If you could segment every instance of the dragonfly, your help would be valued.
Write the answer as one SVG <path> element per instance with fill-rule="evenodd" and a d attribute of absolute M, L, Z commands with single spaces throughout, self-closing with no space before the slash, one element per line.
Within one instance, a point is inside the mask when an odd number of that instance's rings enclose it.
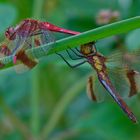
<path fill-rule="evenodd" d="M 93 76 L 90 76 L 88 80 L 87 87 L 87 92 L 89 97 L 94 101 L 100 101 L 103 99 L 101 93 L 105 92 L 109 93 L 113 99 L 119 106 L 132 122 L 137 123 L 137 119 L 123 99 L 123 97 L 131 97 L 137 94 L 140 90 L 138 84 L 140 84 L 140 72 L 139 74 L 140 69 L 137 64 L 139 63 L 140 55 L 140 51 L 138 51 L 130 53 L 123 54 L 123 53 L 118 51 L 107 57 L 106 57 L 97 51 L 95 44 L 95 42 L 91 42 L 80 46 L 80 50 L 78 49 L 75 50 L 71 49 L 71 50 L 77 57 L 78 58 L 73 58 L 73 57 L 69 51 L 67 49 L 67 52 L 70 58 L 74 60 L 79 59 L 84 59 L 83 61 L 75 65 L 71 65 L 64 57 L 62 54 L 57 53 L 67 64 L 69 67 L 73 68 L 77 67 L 85 63 L 89 63 L 95 71 L 97 73 Z"/>
<path fill-rule="evenodd" d="M 34 46 L 38 47 L 44 44 L 46 44 L 54 41 L 54 36 L 53 38 L 52 32 L 57 32 L 74 35 L 78 33 L 78 32 L 73 31 L 62 28 L 50 23 L 32 19 L 26 19 L 22 21 L 15 27 L 10 27 L 5 31 L 5 35 L 6 39 L 1 43 L 0 48 L 0 57 L 8 56 L 12 55 L 14 64 L 18 63 L 17 62 L 17 60 L 19 60 L 30 69 L 37 65 L 37 60 L 33 60 L 33 57 L 32 59 L 28 56 L 26 55 L 25 50 L 32 48 Z M 49 49 L 51 49 L 51 47 L 46 50 L 44 50 L 44 52 L 48 52 Z M 0 66 L 2 67 L 3 65 L 1 62 Z"/>

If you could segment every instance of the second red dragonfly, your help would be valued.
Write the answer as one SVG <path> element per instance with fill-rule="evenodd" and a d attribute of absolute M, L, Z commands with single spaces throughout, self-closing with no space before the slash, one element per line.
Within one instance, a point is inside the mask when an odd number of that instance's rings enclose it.
<path fill-rule="evenodd" d="M 13 62 L 17 64 L 17 60 L 23 61 L 21 62 L 27 66 L 27 67 L 32 68 L 37 64 L 37 61 L 30 58 L 26 55 L 25 50 L 32 48 L 34 46 L 38 46 L 49 43 L 54 41 L 54 39 L 50 32 L 52 31 L 57 32 L 74 35 L 78 33 L 78 32 L 73 31 L 58 27 L 48 22 L 43 22 L 38 20 L 30 19 L 25 19 L 15 27 L 9 27 L 5 33 L 6 39 L 1 43 L 0 48 L 0 56 L 2 57 L 6 56 L 13 55 Z M 47 53 L 50 48 L 51 50 L 51 47 L 46 50 L 44 50 L 44 53 Z M 1 66 L 3 66 L 2 63 Z"/>

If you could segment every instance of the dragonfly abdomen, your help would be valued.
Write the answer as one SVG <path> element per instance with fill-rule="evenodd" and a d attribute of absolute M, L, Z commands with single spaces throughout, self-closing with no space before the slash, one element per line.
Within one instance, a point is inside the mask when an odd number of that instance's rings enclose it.
<path fill-rule="evenodd" d="M 107 90 L 114 100 L 121 108 L 131 120 L 135 123 L 137 122 L 137 120 L 133 113 L 132 112 L 127 105 L 123 100 L 114 87 L 111 82 L 107 74 L 101 73 L 98 72 L 98 78 L 99 80 L 106 90 Z"/>

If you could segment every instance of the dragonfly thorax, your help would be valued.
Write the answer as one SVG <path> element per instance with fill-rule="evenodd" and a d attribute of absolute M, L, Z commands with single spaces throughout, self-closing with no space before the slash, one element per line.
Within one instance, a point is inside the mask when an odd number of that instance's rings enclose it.
<path fill-rule="evenodd" d="M 81 45 L 80 50 L 83 55 L 88 56 L 91 54 L 93 54 L 95 51 L 94 47 L 93 42 L 87 44 Z"/>
<path fill-rule="evenodd" d="M 29 19 L 24 20 L 22 23 L 21 21 L 21 25 L 19 27 L 17 26 L 16 30 L 18 35 L 22 37 L 28 37 L 29 36 L 34 32 L 38 30 L 38 21 Z"/>
<path fill-rule="evenodd" d="M 98 56 L 93 56 L 93 58 L 92 58 L 94 63 L 95 64 L 93 64 L 95 69 L 99 71 L 102 71 L 103 67 L 103 63 L 101 61 Z"/>
<path fill-rule="evenodd" d="M 92 62 L 91 60 L 92 64 L 97 71 L 104 71 L 106 69 L 105 62 L 105 56 L 104 58 L 101 54 L 97 53 L 96 55 L 92 57 Z"/>

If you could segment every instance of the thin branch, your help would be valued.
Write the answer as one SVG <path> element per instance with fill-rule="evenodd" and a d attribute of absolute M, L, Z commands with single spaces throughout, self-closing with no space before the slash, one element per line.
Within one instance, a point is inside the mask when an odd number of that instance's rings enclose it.
<path fill-rule="evenodd" d="M 69 37 L 59 40 L 54 43 L 50 43 L 45 45 L 40 46 L 40 47 L 27 50 L 27 54 L 32 56 L 33 57 L 40 58 L 44 56 L 52 54 L 56 52 L 57 52 L 71 48 L 76 47 L 82 44 L 83 44 L 97 40 L 101 39 L 118 34 L 125 33 L 132 30 L 139 28 L 140 28 L 140 16 L 136 16 L 138 17 L 135 17 L 124 20 L 117 22 L 93 29 L 77 35 Z M 13 66 L 12 62 L 13 60 L 12 56 L 8 56 L 10 57 L 5 57 L 0 59 L 1 62 L 5 64 L 7 65 L 1 69 L 7 68 Z M 50 46 L 53 46 L 52 49 L 51 48 L 48 52 L 48 48 L 50 48 Z M 46 52 L 43 51 L 46 50 Z"/>
<path fill-rule="evenodd" d="M 15 115 L 11 108 L 7 105 L 2 97 L 0 97 L 0 105 L 3 111 L 7 116 L 10 120 L 13 125 L 17 128 L 26 139 L 30 140 L 34 140 L 34 139 L 30 131 L 26 125 Z"/>
<path fill-rule="evenodd" d="M 85 79 L 87 79 L 87 77 L 89 74 L 87 75 L 79 80 L 79 81 L 75 83 L 77 84 L 75 84 L 69 89 L 67 91 L 64 95 L 58 102 L 54 108 L 51 115 L 49 121 L 48 119 L 42 131 L 41 138 L 44 139 L 48 139 L 50 135 L 55 128 L 59 120 L 68 106 L 69 106 L 72 101 L 80 92 L 84 87 L 85 83 Z"/>

